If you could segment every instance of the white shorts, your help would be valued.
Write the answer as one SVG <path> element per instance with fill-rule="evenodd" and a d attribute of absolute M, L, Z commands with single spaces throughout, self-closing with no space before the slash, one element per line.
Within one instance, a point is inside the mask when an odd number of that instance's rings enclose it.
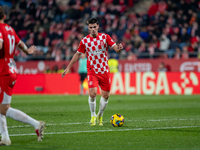
<path fill-rule="evenodd" d="M 12 97 L 8 95 L 4 92 L 3 95 L 3 102 L 2 100 L 1 104 L 10 104 L 11 103 L 11 99 Z"/>

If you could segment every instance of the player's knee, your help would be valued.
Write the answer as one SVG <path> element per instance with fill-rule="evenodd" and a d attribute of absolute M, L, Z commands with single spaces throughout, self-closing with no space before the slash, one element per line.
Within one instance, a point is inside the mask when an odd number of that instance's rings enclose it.
<path fill-rule="evenodd" d="M 89 93 L 90 97 L 94 99 L 96 97 L 96 93 L 90 93 L 90 95 Z"/>
<path fill-rule="evenodd" d="M 101 96 L 106 100 L 107 102 L 109 98 L 109 94 L 105 94 Z"/>
<path fill-rule="evenodd" d="M 9 104 L 1 104 L 0 107 L 0 113 L 4 115 L 6 115 L 6 113 L 8 109 L 10 106 Z"/>

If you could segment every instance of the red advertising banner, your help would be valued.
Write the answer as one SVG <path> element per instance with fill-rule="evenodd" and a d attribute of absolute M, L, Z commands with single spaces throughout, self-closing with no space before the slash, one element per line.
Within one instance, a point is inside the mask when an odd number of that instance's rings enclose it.
<path fill-rule="evenodd" d="M 158 71 L 158 67 L 161 62 L 163 62 L 165 65 L 168 71 L 173 72 L 185 72 L 187 71 L 200 72 L 200 61 L 197 59 L 189 59 L 185 60 L 181 59 L 177 60 L 179 59 L 140 59 L 136 61 L 119 60 L 119 68 L 120 72 L 143 72 L 152 71 L 154 72 Z"/>
<path fill-rule="evenodd" d="M 141 95 L 160 95 L 160 94 L 164 95 L 175 94 L 180 95 L 178 94 L 187 95 L 196 94 L 200 94 L 200 73 L 196 72 L 142 72 L 132 73 L 126 72 L 128 73 L 119 73 L 111 74 L 111 94 L 131 94 L 136 95 L 134 94 Z M 12 94 L 39 94 L 37 93 L 44 94 L 80 94 L 80 86 L 79 75 L 76 73 L 71 73 L 62 78 L 60 74 L 48 74 L 26 75 L 19 75 L 15 86 Z"/>
<path fill-rule="evenodd" d="M 188 72 L 182 72 L 184 73 L 176 72 L 171 73 L 159 72 L 144 72 L 142 73 L 139 72 L 135 73 L 120 73 L 112 74 L 112 79 L 111 94 L 123 94 L 154 95 L 158 95 L 162 94 L 166 95 L 173 94 L 183 94 L 187 95 L 196 94 L 200 94 L 200 73 Z"/>
<path fill-rule="evenodd" d="M 185 60 L 179 59 L 181 60 L 173 59 L 140 59 L 136 61 L 120 60 L 119 61 L 119 72 L 147 72 L 151 71 L 155 72 L 158 71 L 158 67 L 160 63 L 160 62 L 164 62 L 169 72 L 185 72 L 187 71 L 200 72 L 200 61 L 197 59 L 189 59 Z M 17 64 L 18 73 L 21 74 L 33 74 L 44 73 L 46 67 L 49 66 L 52 70 L 54 66 L 58 66 L 58 67 L 60 70 L 65 63 L 66 66 L 70 62 L 64 61 L 57 62 L 53 61 L 29 61 L 27 62 L 19 62 L 15 63 Z M 77 72 L 78 68 L 78 63 L 75 63 L 72 68 L 71 72 Z"/>
<path fill-rule="evenodd" d="M 65 76 L 65 78 L 63 78 L 62 79 L 61 74 L 45 74 L 27 75 L 18 75 L 17 81 L 15 86 L 13 90 L 13 94 L 56 94 L 78 94 L 79 92 L 80 87 L 79 76 L 77 73 L 70 73 Z"/>
<path fill-rule="evenodd" d="M 61 69 L 63 65 L 67 65 L 70 63 L 66 61 L 54 62 L 56 61 L 30 61 L 26 62 L 16 62 L 18 73 L 19 74 L 39 74 L 44 73 L 45 70 L 48 65 L 52 71 L 54 67 L 54 66 L 58 66 L 58 69 Z M 71 70 L 73 72 L 77 72 L 78 66 L 78 62 L 76 62 L 73 66 Z"/>

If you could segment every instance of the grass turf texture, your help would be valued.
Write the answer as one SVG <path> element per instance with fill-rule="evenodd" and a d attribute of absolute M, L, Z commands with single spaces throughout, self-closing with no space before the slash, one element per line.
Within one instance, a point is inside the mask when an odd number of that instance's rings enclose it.
<path fill-rule="evenodd" d="M 8 149 L 10 150 L 15 149 L 58 149 L 83 150 L 87 149 L 100 150 L 111 150 L 116 149 L 131 150 L 136 149 L 147 150 L 155 150 L 159 149 L 166 150 L 195 150 L 200 149 L 200 95 L 186 96 L 141 96 L 131 95 L 127 96 L 121 95 L 111 95 L 109 101 L 109 102 L 104 114 L 104 127 L 95 126 L 91 128 L 89 124 L 90 119 L 90 115 L 88 103 L 88 96 L 44 95 L 30 95 L 24 96 L 14 95 L 12 99 L 12 107 L 22 110 L 30 116 L 39 120 L 44 120 L 47 124 L 43 141 L 38 143 L 33 127 L 7 118 L 8 129 L 12 143 L 12 145 L 8 147 L 1 147 L 1 150 Z M 111 116 L 116 113 L 119 113 L 123 115 L 125 119 L 125 124 L 121 127 L 114 127 L 109 123 Z M 97 112 L 98 110 L 100 96 L 97 96 Z"/>

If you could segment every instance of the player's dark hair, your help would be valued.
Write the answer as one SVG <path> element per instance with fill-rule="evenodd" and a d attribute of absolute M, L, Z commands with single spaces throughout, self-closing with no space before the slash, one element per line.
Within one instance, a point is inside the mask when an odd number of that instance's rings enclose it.
<path fill-rule="evenodd" d="M 94 23 L 98 24 L 98 20 L 95 18 L 91 18 L 87 21 L 87 25 L 92 24 L 96 24 Z"/>
<path fill-rule="evenodd" d="M 3 7 L 1 5 L 0 8 L 0 20 L 2 20 L 4 18 L 5 12 Z"/>

